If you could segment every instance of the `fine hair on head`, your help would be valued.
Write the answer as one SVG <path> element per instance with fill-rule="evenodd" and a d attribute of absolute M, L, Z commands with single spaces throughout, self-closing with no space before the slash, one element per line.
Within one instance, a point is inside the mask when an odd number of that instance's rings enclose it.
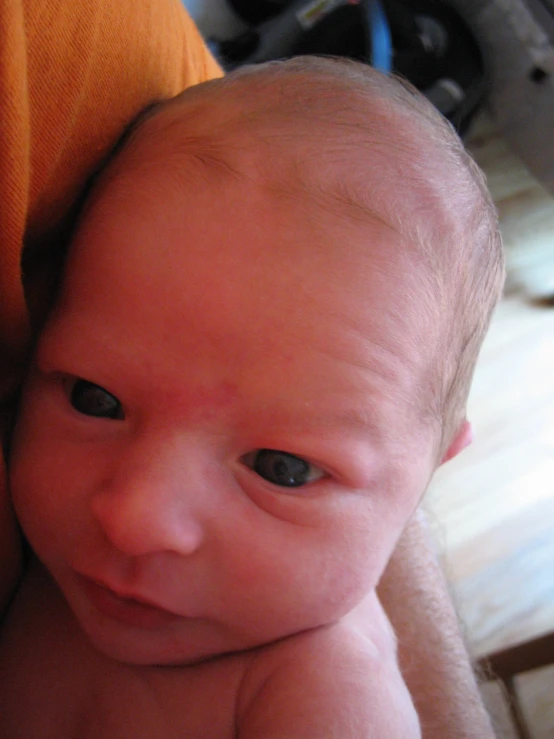
<path fill-rule="evenodd" d="M 441 426 L 439 456 L 445 452 L 465 417 L 467 399 L 478 354 L 504 283 L 504 260 L 497 215 L 483 175 L 450 124 L 412 85 L 397 76 L 382 74 L 367 65 L 342 58 L 298 57 L 289 60 L 239 68 L 225 77 L 190 88 L 177 97 L 149 109 L 131 126 L 116 152 L 116 168 L 120 152 L 133 152 L 134 144 L 150 131 L 159 136 L 176 126 L 181 130 L 174 161 L 193 161 L 195 176 L 243 177 L 235 153 L 259 149 L 254 165 L 263 181 L 293 197 L 309 189 L 309 203 L 330 212 L 359 219 L 376 215 L 406 238 L 422 266 L 421 293 L 415 296 L 395 296 L 400 310 L 412 302 L 435 336 L 422 395 L 428 420 Z M 356 163 L 347 179 L 322 181 L 325 162 L 347 157 Z M 126 157 L 134 168 L 142 164 Z M 115 170 L 108 166 L 107 177 Z"/>

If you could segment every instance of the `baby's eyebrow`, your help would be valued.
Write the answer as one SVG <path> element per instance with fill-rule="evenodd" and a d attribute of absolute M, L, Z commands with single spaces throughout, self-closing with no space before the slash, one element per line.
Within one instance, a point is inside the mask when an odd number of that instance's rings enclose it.
<path fill-rule="evenodd" d="M 376 414 L 371 412 L 371 409 L 360 406 L 343 409 L 337 413 L 332 413 L 327 419 L 337 426 L 344 427 L 358 431 L 375 431 L 377 423 Z"/>
<path fill-rule="evenodd" d="M 348 432 L 357 434 L 369 439 L 375 439 L 382 436 L 385 425 L 382 416 L 382 408 L 370 402 L 353 406 L 333 408 L 314 408 L 298 406 L 294 403 L 285 403 L 271 409 L 270 415 L 274 428 L 283 429 L 296 429 L 301 432 L 305 431 L 310 435 L 319 436 L 323 434 L 335 436 Z M 263 424 L 263 412 L 259 417 Z"/>

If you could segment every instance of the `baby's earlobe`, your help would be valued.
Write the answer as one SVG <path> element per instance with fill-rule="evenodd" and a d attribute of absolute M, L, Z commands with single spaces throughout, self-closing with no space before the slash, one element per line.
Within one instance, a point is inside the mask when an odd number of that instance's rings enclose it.
<path fill-rule="evenodd" d="M 440 463 L 441 465 L 445 463 L 456 456 L 468 446 L 470 445 L 473 439 L 473 430 L 471 424 L 465 419 L 456 434 L 452 442 L 443 456 Z"/>

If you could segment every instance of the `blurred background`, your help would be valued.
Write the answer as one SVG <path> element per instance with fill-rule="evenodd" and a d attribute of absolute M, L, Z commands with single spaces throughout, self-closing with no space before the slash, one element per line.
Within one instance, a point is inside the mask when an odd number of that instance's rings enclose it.
<path fill-rule="evenodd" d="M 483 688 L 501 738 L 554 739 L 554 649 L 554 0 L 380 0 L 183 0 L 225 69 L 246 63 L 307 53 L 339 54 L 357 58 L 382 69 L 398 71 L 412 81 L 456 127 L 484 171 L 499 212 L 508 266 L 507 287 L 480 357 L 469 404 L 469 418 L 475 428 L 475 442 L 462 455 L 440 469 L 425 499 L 472 654 L 486 665 L 491 679 Z"/>

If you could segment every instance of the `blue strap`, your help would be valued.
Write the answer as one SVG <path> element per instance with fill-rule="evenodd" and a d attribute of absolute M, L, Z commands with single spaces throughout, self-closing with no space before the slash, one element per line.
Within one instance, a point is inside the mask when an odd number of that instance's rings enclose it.
<path fill-rule="evenodd" d="M 368 0 L 367 8 L 371 38 L 372 60 L 372 66 L 384 72 L 390 72 L 392 68 L 392 43 L 390 30 L 385 13 L 380 0 Z"/>

